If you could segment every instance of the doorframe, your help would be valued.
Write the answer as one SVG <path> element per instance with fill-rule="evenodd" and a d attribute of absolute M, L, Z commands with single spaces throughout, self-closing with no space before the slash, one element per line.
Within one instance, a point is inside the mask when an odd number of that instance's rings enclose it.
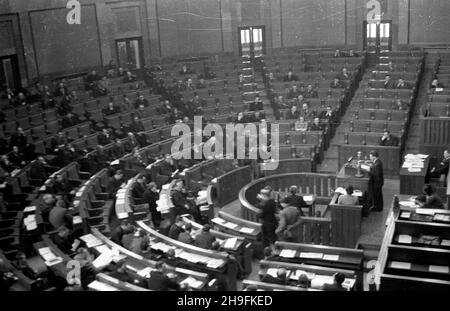
<path fill-rule="evenodd" d="M 242 51 L 241 34 L 241 30 L 249 29 L 250 30 L 250 54 L 252 55 L 254 51 L 253 36 L 253 29 L 256 28 L 260 28 L 262 31 L 262 51 L 265 56 L 266 52 L 266 38 L 265 25 L 254 25 L 250 26 L 239 26 L 238 29 L 238 44 L 239 56 L 242 56 Z"/>
<path fill-rule="evenodd" d="M 146 67 L 145 66 L 145 61 L 143 45 L 143 41 L 142 36 L 137 36 L 139 37 L 131 37 L 115 39 L 114 43 L 115 45 L 116 59 L 117 67 L 120 67 L 119 63 L 119 59 L 118 42 L 125 42 L 129 41 L 136 40 L 138 41 L 139 49 L 139 58 L 141 66 L 141 68 L 134 70 L 141 70 Z M 128 47 L 127 49 L 127 56 L 128 54 Z"/>
<path fill-rule="evenodd" d="M 16 54 L 13 54 L 9 55 L 4 55 L 0 56 L 0 60 L 1 64 L 0 64 L 3 68 L 3 60 L 8 59 L 10 59 L 13 72 L 13 77 L 14 89 L 19 90 L 17 89 L 21 89 L 21 75 L 19 65 L 19 56 Z M 7 86 L 11 88 L 13 87 L 9 86 Z M 6 74 L 6 72 L 3 73 Z"/>

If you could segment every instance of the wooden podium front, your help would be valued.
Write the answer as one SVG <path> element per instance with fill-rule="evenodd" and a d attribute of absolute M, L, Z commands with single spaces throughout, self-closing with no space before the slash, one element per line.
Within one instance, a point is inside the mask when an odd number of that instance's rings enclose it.
<path fill-rule="evenodd" d="M 344 164 L 340 170 L 337 176 L 337 186 L 345 188 L 351 184 L 355 190 L 361 190 L 364 194 L 368 189 L 368 185 L 369 177 L 366 172 L 362 171 L 363 177 L 355 177 L 357 171 L 355 167 L 355 163 L 351 162 L 350 165 Z"/>

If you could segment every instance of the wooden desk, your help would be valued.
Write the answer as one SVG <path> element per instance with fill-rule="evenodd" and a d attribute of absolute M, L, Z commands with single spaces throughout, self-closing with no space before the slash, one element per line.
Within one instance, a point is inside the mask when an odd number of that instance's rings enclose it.
<path fill-rule="evenodd" d="M 400 168 L 400 194 L 405 194 L 418 195 L 422 193 L 423 187 L 425 183 L 425 179 L 429 169 L 430 157 L 427 157 L 424 162 L 424 168 L 421 169 L 420 172 L 409 172 L 407 168 Z"/>

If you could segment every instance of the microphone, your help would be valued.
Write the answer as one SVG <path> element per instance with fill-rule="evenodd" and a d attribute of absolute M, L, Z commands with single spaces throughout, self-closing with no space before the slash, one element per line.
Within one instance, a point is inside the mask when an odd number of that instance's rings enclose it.
<path fill-rule="evenodd" d="M 355 157 L 351 156 L 348 160 L 347 162 L 350 163 L 353 159 Z"/>

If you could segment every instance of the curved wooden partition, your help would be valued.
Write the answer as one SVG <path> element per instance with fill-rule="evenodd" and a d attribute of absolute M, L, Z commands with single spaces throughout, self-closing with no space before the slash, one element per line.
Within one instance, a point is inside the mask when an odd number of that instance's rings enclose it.
<path fill-rule="evenodd" d="M 256 196 L 261 189 L 268 185 L 270 185 L 275 190 L 287 191 L 290 185 L 298 185 L 299 193 L 306 193 L 315 195 L 318 201 L 325 201 L 327 205 L 331 199 L 331 193 L 337 186 L 337 181 L 335 175 L 308 173 L 288 173 L 290 174 L 273 175 L 256 180 L 246 186 L 240 191 L 239 196 L 241 207 L 241 215 L 243 219 L 249 220 L 258 223 L 260 211 L 256 206 Z"/>
<path fill-rule="evenodd" d="M 207 191 L 208 201 L 211 201 L 215 206 L 222 207 L 227 204 L 237 199 L 241 189 L 252 180 L 252 169 L 248 166 L 237 168 L 218 177 L 213 180 Z"/>
<path fill-rule="evenodd" d="M 273 170 L 267 170 L 264 162 L 260 166 L 260 171 L 261 177 L 268 176 L 283 174 L 295 172 L 314 172 L 316 169 L 316 165 L 315 161 L 311 158 L 296 158 L 292 159 L 283 159 L 278 161 L 278 167 Z"/>

